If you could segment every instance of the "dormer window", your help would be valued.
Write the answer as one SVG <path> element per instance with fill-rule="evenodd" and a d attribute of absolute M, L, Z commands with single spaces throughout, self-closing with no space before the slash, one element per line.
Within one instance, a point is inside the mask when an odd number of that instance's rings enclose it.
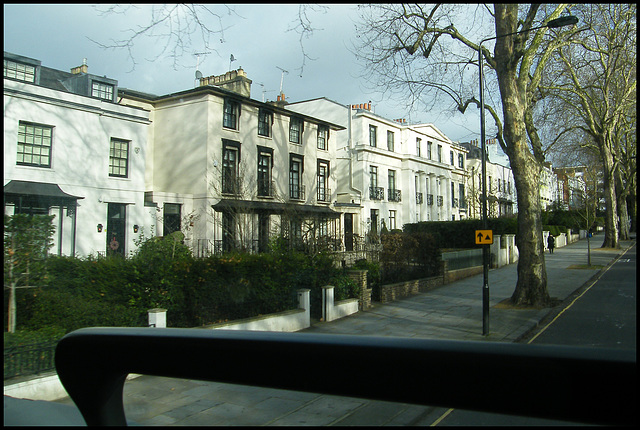
<path fill-rule="evenodd" d="M 109 101 L 113 101 L 114 87 L 115 86 L 95 81 L 92 84 L 92 89 L 91 96 L 103 100 Z"/>
<path fill-rule="evenodd" d="M 5 59 L 4 62 L 4 77 L 21 81 L 33 83 L 35 82 L 35 77 L 36 69 L 34 66 L 12 61 Z"/>

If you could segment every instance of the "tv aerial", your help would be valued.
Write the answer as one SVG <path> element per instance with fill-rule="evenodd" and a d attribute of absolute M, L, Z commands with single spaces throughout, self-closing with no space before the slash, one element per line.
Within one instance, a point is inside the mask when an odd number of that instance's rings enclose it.
<path fill-rule="evenodd" d="M 198 53 L 194 53 L 193 55 L 197 57 L 196 74 L 197 76 L 197 73 L 199 70 L 200 56 L 202 55 L 206 55 L 212 53 L 210 52 L 200 52 Z"/>
<path fill-rule="evenodd" d="M 262 83 L 258 83 L 262 88 L 262 101 L 264 104 L 265 100 L 265 96 L 266 92 L 270 92 L 273 90 L 265 90 L 265 85 Z"/>
<path fill-rule="evenodd" d="M 280 67 L 277 66 L 275 67 L 282 71 L 281 78 L 280 88 L 280 92 L 282 95 L 283 87 L 283 81 L 285 72 L 286 74 L 290 73 L 286 70 Z"/>

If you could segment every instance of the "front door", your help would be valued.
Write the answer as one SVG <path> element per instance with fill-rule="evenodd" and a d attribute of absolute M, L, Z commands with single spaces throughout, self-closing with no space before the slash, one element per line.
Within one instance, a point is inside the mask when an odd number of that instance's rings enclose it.
<path fill-rule="evenodd" d="M 345 245 L 345 251 L 353 251 L 353 214 L 345 213 L 344 216 L 344 227 L 345 239 L 344 237 Z"/>
<path fill-rule="evenodd" d="M 118 255 L 125 256 L 125 248 L 126 216 L 126 204 L 108 203 L 107 236 L 106 251 L 107 255 Z"/>

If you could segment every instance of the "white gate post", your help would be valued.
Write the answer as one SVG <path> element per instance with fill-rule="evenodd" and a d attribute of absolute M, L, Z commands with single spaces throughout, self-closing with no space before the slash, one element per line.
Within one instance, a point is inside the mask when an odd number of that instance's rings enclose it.
<path fill-rule="evenodd" d="M 155 308 L 148 310 L 148 315 L 149 327 L 166 328 L 166 309 Z"/>

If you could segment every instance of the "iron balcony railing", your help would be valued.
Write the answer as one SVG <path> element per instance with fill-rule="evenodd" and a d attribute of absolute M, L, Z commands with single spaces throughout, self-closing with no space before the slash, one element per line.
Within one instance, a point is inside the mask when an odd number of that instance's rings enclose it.
<path fill-rule="evenodd" d="M 224 175 L 222 177 L 222 194 L 233 195 L 240 195 L 242 190 L 242 177 L 228 177 Z"/>
<path fill-rule="evenodd" d="M 452 207 L 456 208 L 457 206 L 458 208 L 458 200 L 457 198 L 453 198 L 452 201 Z"/>
<path fill-rule="evenodd" d="M 433 195 L 431 194 L 427 194 L 427 205 L 433 205 Z"/>
<path fill-rule="evenodd" d="M 423 194 L 421 192 L 417 192 L 416 195 L 416 204 L 422 204 L 423 202 Z"/>
<path fill-rule="evenodd" d="M 380 187 L 370 187 L 369 190 L 369 196 L 371 200 L 384 200 L 384 189 Z"/>
<path fill-rule="evenodd" d="M 330 202 L 331 196 L 331 189 L 327 188 L 318 188 L 317 193 L 317 201 L 320 202 L 326 203 Z"/>
<path fill-rule="evenodd" d="M 401 191 L 396 189 L 389 189 L 388 192 L 389 193 L 388 197 L 388 201 L 393 202 L 400 202 L 401 200 Z"/>
<path fill-rule="evenodd" d="M 290 199 L 297 200 L 305 200 L 306 196 L 306 190 L 304 185 L 296 185 L 290 184 L 289 193 L 289 195 Z"/>
<path fill-rule="evenodd" d="M 443 196 L 437 196 L 437 206 L 441 207 L 442 205 L 443 207 Z"/>
<path fill-rule="evenodd" d="M 271 198 L 275 196 L 275 182 L 268 180 L 259 180 L 257 184 L 258 190 L 257 188 L 258 197 L 267 197 Z"/>

